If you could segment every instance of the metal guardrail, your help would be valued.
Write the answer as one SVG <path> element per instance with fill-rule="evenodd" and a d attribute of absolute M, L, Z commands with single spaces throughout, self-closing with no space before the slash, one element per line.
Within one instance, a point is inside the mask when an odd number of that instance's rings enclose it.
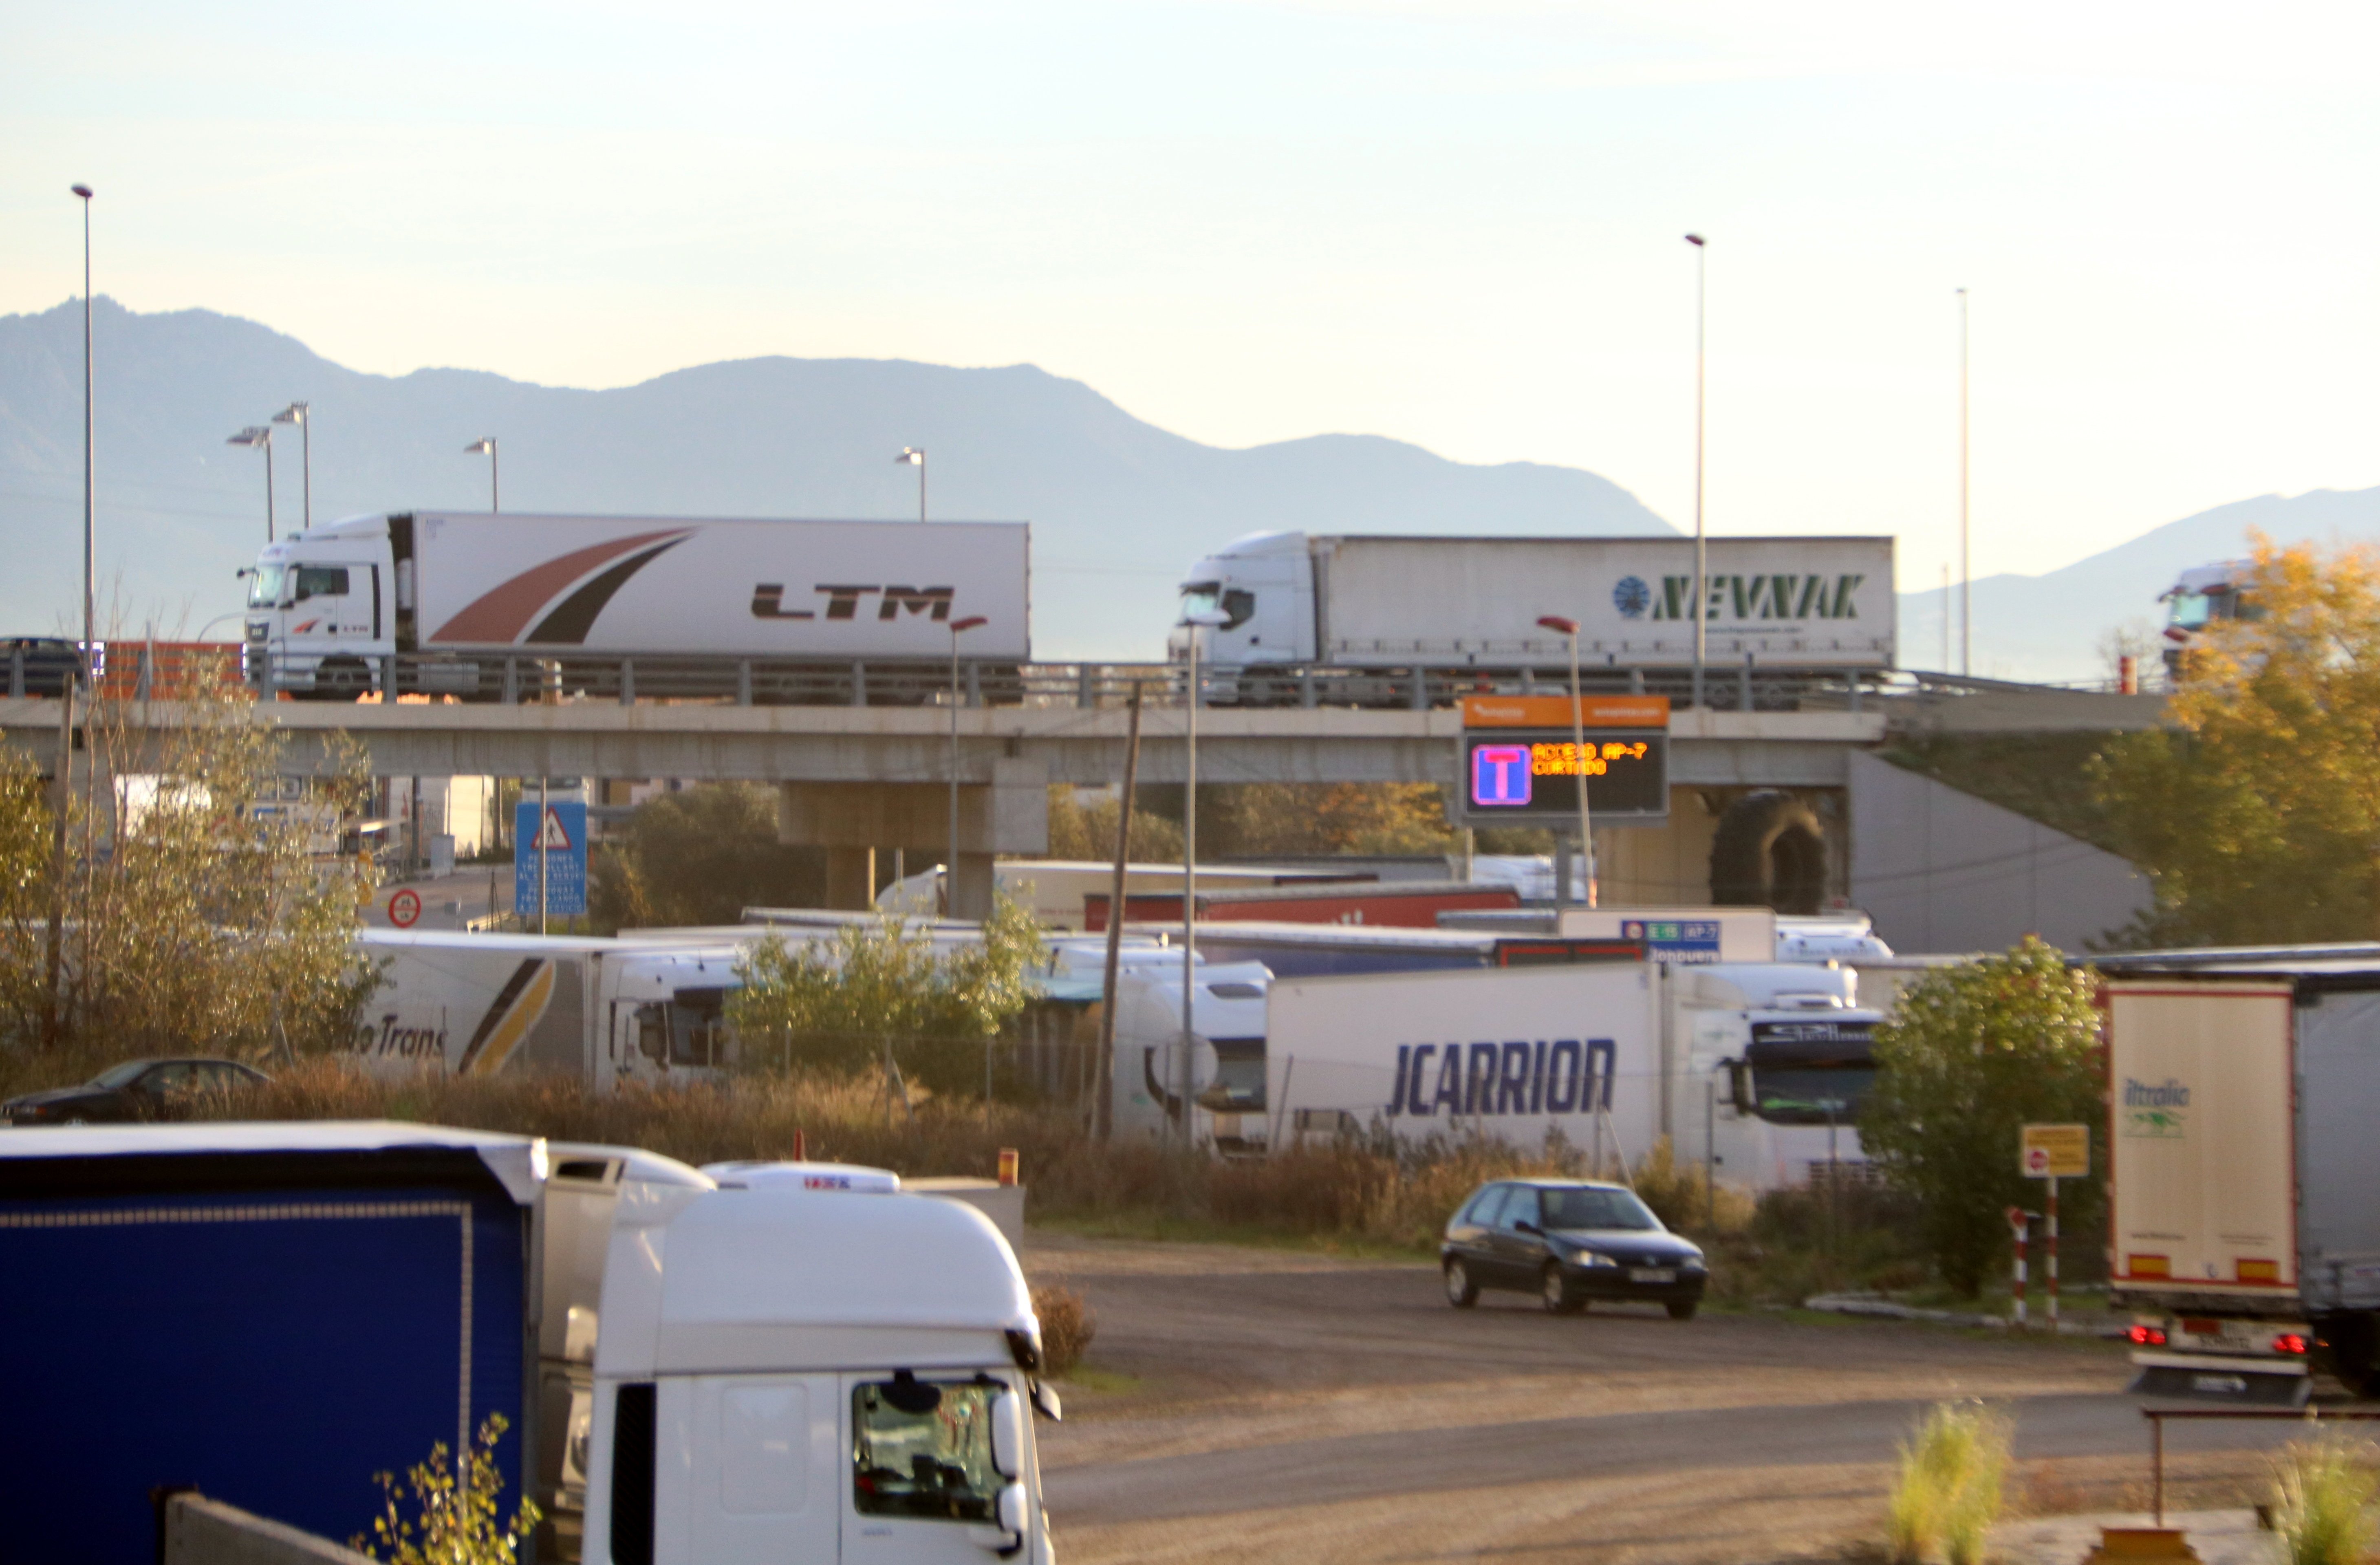
<path fill-rule="evenodd" d="M 820 662 L 632 653 L 482 658 L 403 653 L 323 661 L 245 651 L 245 676 L 259 688 L 303 698 L 350 700 L 388 692 L 502 704 L 550 703 L 564 700 L 820 706 L 947 706 L 1096 709 L 1124 704 L 1136 685 L 1147 704 L 1178 708 L 1185 703 L 1187 676 L 1183 664 L 1115 662 L 1021 663 L 998 660 L 960 660 L 955 690 L 948 661 Z M 1564 694 L 1566 677 L 1445 669 L 1361 669 L 1262 665 L 1201 668 L 1202 706 L 1430 710 L 1453 706 L 1468 695 Z M 1877 673 L 1762 668 L 1748 664 L 1706 672 L 1698 700 L 1691 670 L 1607 670 L 1585 674 L 1580 683 L 1586 694 L 1651 694 L 1668 696 L 1674 707 L 1750 711 L 1862 710 L 1894 677 Z"/>
<path fill-rule="evenodd" d="M 2143 1408 L 2140 1410 L 2152 1427 L 2153 1510 L 2157 1527 L 2165 1525 L 2164 1425 L 2168 1420 L 2199 1421 L 2228 1420 L 2265 1422 L 2285 1420 L 2305 1423 L 2330 1421 L 2380 1421 L 2380 1410 L 2326 1410 L 2312 1407 L 2301 1409 L 2169 1409 Z"/>

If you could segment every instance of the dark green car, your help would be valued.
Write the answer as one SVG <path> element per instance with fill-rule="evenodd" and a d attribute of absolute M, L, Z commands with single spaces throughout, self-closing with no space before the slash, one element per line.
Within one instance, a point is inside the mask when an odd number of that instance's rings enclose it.
<path fill-rule="evenodd" d="M 1440 1250 L 1448 1302 L 1459 1308 L 1472 1306 L 1483 1288 L 1535 1292 L 1550 1313 L 1573 1315 L 1596 1300 L 1662 1304 L 1673 1319 L 1690 1319 L 1697 1308 L 1709 1277 L 1702 1250 L 1668 1230 L 1633 1191 L 1620 1185 L 1584 1181 L 1530 1180 L 1493 1182 L 1475 1193 L 1448 1222 Z"/>

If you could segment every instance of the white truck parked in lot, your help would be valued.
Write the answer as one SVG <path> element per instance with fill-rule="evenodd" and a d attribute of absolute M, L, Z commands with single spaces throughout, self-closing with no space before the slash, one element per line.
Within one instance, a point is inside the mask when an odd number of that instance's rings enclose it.
<path fill-rule="evenodd" d="M 757 701 L 866 698 L 870 665 L 894 699 L 917 700 L 946 681 L 954 621 L 981 617 L 965 639 L 965 655 L 1009 682 L 1029 656 L 1029 529 L 1026 524 L 685 518 L 423 512 L 359 516 L 308 529 L 265 547 L 250 576 L 245 637 L 251 678 L 269 689 L 340 700 L 393 691 L 496 700 L 533 694 L 553 677 L 565 688 L 633 695 L 638 659 L 650 694 L 734 694 Z"/>
<path fill-rule="evenodd" d="M 2359 1396 L 2380 1394 L 2380 1151 L 2371 1130 L 2380 1113 L 2380 970 L 2366 959 L 2328 962 L 2242 952 L 2228 964 L 2178 963 L 2156 974 L 2157 955 L 2108 961 L 2107 1008 L 2111 1295 L 2135 1312 L 2131 1333 L 2143 1391 L 2301 1404 L 2310 1393 L 2309 1367 L 2325 1367 Z"/>
<path fill-rule="evenodd" d="M 1687 538 L 1319 536 L 1274 531 L 1244 537 L 1194 565 L 1182 587 L 1186 609 L 1220 616 L 1220 623 L 1174 633 L 1173 655 L 1184 656 L 1184 636 L 1197 636 L 1210 700 L 1293 705 L 1301 698 L 1301 670 L 1444 671 L 1488 679 L 1567 677 L 1569 639 L 1536 625 L 1539 615 L 1563 615 L 1581 624 L 1579 654 L 1590 671 L 1682 670 L 1694 661 L 1694 546 Z M 1706 659 L 1713 670 L 1856 671 L 1890 669 L 1895 660 L 1894 540 L 1888 537 L 1734 538 L 1707 543 Z M 1373 698 L 1395 699 L 1397 684 L 1382 679 Z"/>

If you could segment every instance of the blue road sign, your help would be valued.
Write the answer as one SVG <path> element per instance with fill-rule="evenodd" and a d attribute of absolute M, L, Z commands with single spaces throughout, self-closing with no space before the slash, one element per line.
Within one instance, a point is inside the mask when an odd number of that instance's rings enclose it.
<path fill-rule="evenodd" d="M 515 910 L 525 919 L 534 920 L 539 914 L 540 858 L 544 858 L 545 890 L 544 912 L 552 917 L 583 916 L 587 910 L 588 844 L 588 806 L 577 801 L 553 801 L 545 806 L 541 829 L 537 800 L 529 797 L 516 805 Z"/>

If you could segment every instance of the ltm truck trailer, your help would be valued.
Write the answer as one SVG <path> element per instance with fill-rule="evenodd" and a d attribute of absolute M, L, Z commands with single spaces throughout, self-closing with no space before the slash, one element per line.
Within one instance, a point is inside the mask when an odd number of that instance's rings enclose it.
<path fill-rule="evenodd" d="M 385 688 L 482 700 L 518 699 L 555 686 L 601 694 L 727 695 L 756 701 L 868 698 L 872 668 L 878 695 L 915 703 L 947 682 L 956 623 L 974 619 L 959 651 L 1006 682 L 1029 656 L 1029 529 L 1026 524 L 686 518 L 423 512 L 355 517 L 302 531 L 264 549 L 251 576 L 245 632 L 250 676 L 270 689 L 344 700 Z"/>
<path fill-rule="evenodd" d="M 2131 1332 L 2143 1391 L 2301 1404 L 2309 1393 L 2309 1368 L 2325 1367 L 2359 1396 L 2380 1393 L 2380 971 L 2331 968 L 2252 976 L 2125 977 L 2107 983 L 2112 1298 L 2136 1312 Z"/>

